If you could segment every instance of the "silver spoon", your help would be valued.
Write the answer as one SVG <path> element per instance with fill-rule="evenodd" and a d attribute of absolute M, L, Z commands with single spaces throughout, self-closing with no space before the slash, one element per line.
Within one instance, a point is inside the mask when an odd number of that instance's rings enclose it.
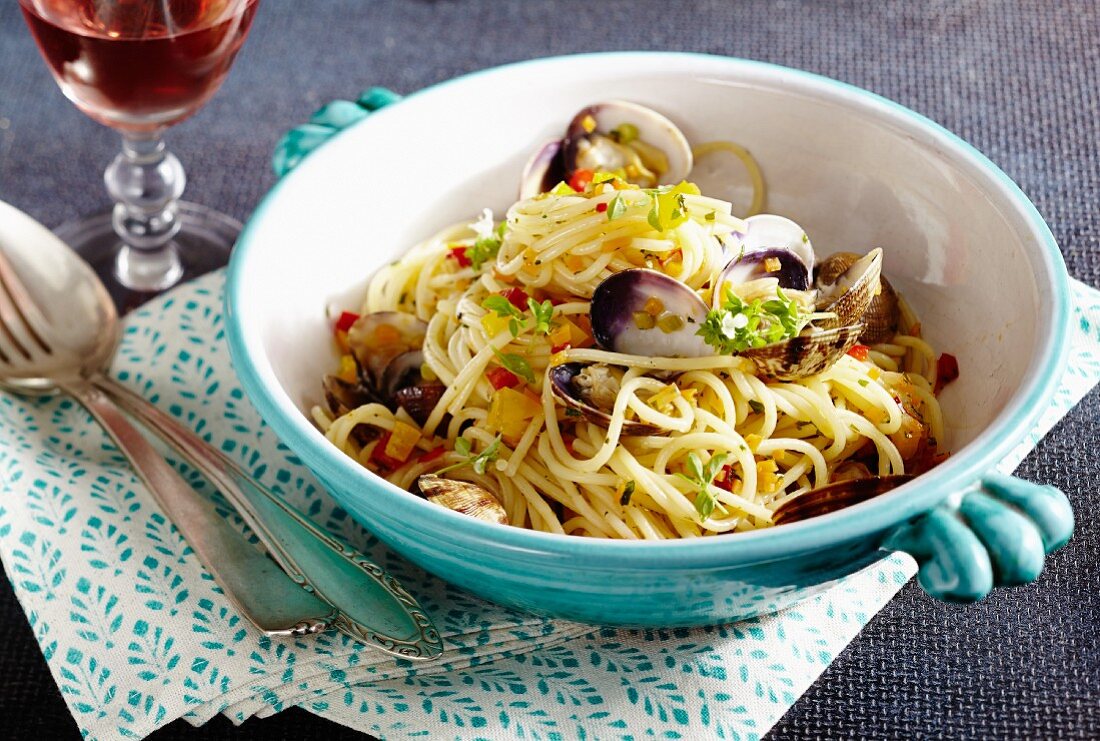
<path fill-rule="evenodd" d="M 118 317 L 107 291 L 87 265 L 47 229 L 14 208 L 0 202 L 0 385 L 22 394 L 68 393 L 82 403 L 111 435 L 204 564 L 244 615 L 265 631 L 278 634 L 316 632 L 331 626 L 371 646 L 410 659 L 430 659 L 442 654 L 442 642 L 431 620 L 398 582 L 359 553 L 343 545 L 181 425 L 105 375 L 120 338 Z M 221 491 L 268 550 L 281 571 L 214 512 L 212 505 L 186 484 L 119 411 L 112 399 L 169 443 Z"/>

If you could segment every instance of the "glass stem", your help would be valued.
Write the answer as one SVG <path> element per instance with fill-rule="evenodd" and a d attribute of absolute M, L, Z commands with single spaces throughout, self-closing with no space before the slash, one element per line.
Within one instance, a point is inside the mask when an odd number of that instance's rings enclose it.
<path fill-rule="evenodd" d="M 121 151 L 107 168 L 104 177 L 108 190 L 115 202 L 113 213 L 113 227 L 122 242 L 115 266 L 117 278 L 125 287 L 138 291 L 160 291 L 176 283 L 183 271 L 179 255 L 173 240 L 181 225 L 178 219 L 178 200 L 184 190 L 186 179 L 182 165 L 174 155 L 166 150 L 160 130 L 144 134 L 124 133 Z"/>

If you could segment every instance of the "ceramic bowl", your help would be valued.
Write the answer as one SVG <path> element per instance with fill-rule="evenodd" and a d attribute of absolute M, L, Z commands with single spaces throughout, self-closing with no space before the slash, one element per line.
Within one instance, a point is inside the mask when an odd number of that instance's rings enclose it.
<path fill-rule="evenodd" d="M 1051 233 L 1024 194 L 979 152 L 933 122 L 878 96 L 836 81 L 781 67 L 721 57 L 652 53 L 616 53 L 545 59 L 475 73 L 404 98 L 376 90 L 359 100 L 328 105 L 280 144 L 276 168 L 292 169 L 265 198 L 243 233 L 230 266 L 227 288 L 228 330 L 233 360 L 248 395 L 282 440 L 300 456 L 343 507 L 388 545 L 425 569 L 487 599 L 540 613 L 602 624 L 673 626 L 717 623 L 769 612 L 807 598 L 894 550 L 908 551 L 921 562 L 920 583 L 936 597 L 965 602 L 983 597 L 994 585 L 1034 581 L 1048 553 L 1069 539 L 1073 517 L 1062 493 L 995 473 L 997 464 L 1027 433 L 1057 384 L 1067 342 L 1067 273 Z M 768 210 L 799 221 L 822 250 L 886 248 L 886 272 L 920 314 L 927 340 L 957 356 L 962 375 L 941 394 L 951 459 L 890 494 L 810 521 L 736 535 L 665 543 L 617 542 L 546 534 L 485 523 L 431 504 L 389 484 L 330 446 L 306 414 L 321 398 L 320 379 L 335 363 L 329 315 L 332 308 L 357 308 L 367 276 L 443 225 L 470 218 L 487 205 L 500 213 L 515 200 L 522 164 L 537 145 L 559 133 L 572 114 L 587 103 L 614 98 L 633 100 L 659 110 L 677 122 L 692 142 L 731 138 L 751 149 L 769 182 Z"/>

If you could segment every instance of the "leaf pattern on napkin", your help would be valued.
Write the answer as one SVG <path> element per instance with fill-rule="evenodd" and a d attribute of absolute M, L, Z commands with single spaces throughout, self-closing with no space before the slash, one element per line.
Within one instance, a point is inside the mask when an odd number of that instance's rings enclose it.
<path fill-rule="evenodd" d="M 0 556 L 60 690 L 85 738 L 138 738 L 181 716 L 198 723 L 222 711 L 240 721 L 261 710 L 274 711 L 305 697 L 373 679 L 436 674 L 535 649 L 591 630 L 585 626 L 540 618 L 491 605 L 460 592 L 399 559 L 332 502 L 294 454 L 281 445 L 247 401 L 229 364 L 221 312 L 222 273 L 186 285 L 128 318 L 113 371 L 119 379 L 189 427 L 327 527 L 338 538 L 371 555 L 421 598 L 451 650 L 447 661 L 422 667 L 365 649 L 341 635 L 276 640 L 260 635 L 236 613 L 220 588 L 203 569 L 179 532 L 159 509 L 107 437 L 80 405 L 67 398 L 26 398 L 0 393 Z M 185 478 L 214 499 L 243 532 L 242 521 L 195 471 L 170 457 Z"/>

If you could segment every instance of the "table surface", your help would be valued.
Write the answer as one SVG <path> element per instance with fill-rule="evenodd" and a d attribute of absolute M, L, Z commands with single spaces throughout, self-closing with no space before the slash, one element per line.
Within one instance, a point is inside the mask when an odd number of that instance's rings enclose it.
<path fill-rule="evenodd" d="M 201 113 L 170 132 L 169 144 L 189 169 L 188 199 L 214 205 L 243 220 L 273 182 L 268 161 L 274 140 L 324 102 L 379 84 L 406 93 L 472 70 L 523 59 L 583 51 L 622 49 L 686 50 L 742 56 L 797 67 L 865 87 L 927 115 L 974 144 L 1007 172 L 1035 202 L 1060 243 L 1072 276 L 1100 287 L 1100 4 L 1094 0 L 918 2 L 740 2 L 449 0 L 263 0 L 252 34 L 222 92 Z M 999 591 L 980 604 L 959 607 L 933 602 L 911 583 L 876 617 L 772 731 L 772 737 L 1100 737 L 1100 531 L 1097 527 L 1100 441 L 1100 392 L 1094 390 L 1039 446 L 1018 470 L 1026 478 L 1058 486 L 1071 497 L 1079 520 L 1074 541 L 1052 558 L 1037 585 Z M 81 116 L 58 92 L 23 25 L 15 0 L 0 0 L 0 197 L 50 225 L 106 206 L 100 174 L 117 148 L 117 136 Z M 0 578 L 0 617 L 5 627 L 0 659 L 0 729 L 5 737 L 74 738 L 78 735 L 7 581 Z M 221 718 L 197 730 L 178 720 L 151 738 L 350 738 L 358 735 L 298 709 L 234 728 Z"/>

